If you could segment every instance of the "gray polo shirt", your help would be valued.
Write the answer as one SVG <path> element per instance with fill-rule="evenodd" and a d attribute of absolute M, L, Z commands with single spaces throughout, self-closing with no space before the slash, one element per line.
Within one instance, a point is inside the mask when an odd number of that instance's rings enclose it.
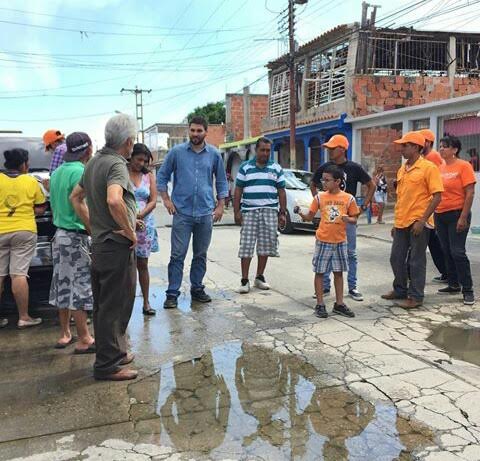
<path fill-rule="evenodd" d="M 135 229 L 137 210 L 133 187 L 131 183 L 127 166 L 127 161 L 115 151 L 105 146 L 87 163 L 84 174 L 79 184 L 85 191 L 90 217 L 93 243 L 100 243 L 110 239 L 120 243 L 127 244 L 131 243 L 128 239 L 113 232 L 120 229 L 111 214 L 107 202 L 107 189 L 109 185 L 117 184 L 123 188 L 123 198 L 126 204 L 129 216 L 133 229 Z"/>

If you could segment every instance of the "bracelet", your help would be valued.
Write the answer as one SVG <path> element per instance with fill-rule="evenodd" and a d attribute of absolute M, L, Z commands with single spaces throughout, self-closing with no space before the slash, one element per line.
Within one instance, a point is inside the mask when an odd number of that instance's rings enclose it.
<path fill-rule="evenodd" d="M 280 215 L 286 215 L 286 211 L 285 210 L 281 210 L 277 213 Z"/>

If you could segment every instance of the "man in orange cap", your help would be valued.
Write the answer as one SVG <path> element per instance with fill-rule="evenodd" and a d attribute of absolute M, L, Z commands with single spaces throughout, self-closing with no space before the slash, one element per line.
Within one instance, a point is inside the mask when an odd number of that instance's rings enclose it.
<path fill-rule="evenodd" d="M 360 164 L 347 159 L 347 153 L 349 145 L 349 141 L 344 135 L 336 134 L 331 137 L 328 142 L 321 145 L 328 149 L 330 161 L 323 164 L 316 171 L 311 182 L 311 192 L 314 197 L 318 192 L 317 188 L 324 189 L 320 186 L 323 172 L 330 166 L 334 165 L 340 168 L 344 174 L 344 179 L 341 189 L 355 197 L 357 193 L 358 182 L 368 187 L 364 203 L 361 207 L 363 211 L 367 210 L 370 204 L 376 188 L 375 184 L 369 175 Z M 356 224 L 347 224 L 348 264 L 348 292 L 351 299 L 358 301 L 363 301 L 363 296 L 357 288 L 357 264 L 356 241 Z M 324 294 L 330 293 L 330 272 L 324 275 Z"/>
<path fill-rule="evenodd" d="M 430 234 L 428 246 L 433 262 L 440 274 L 441 275 L 433 278 L 433 282 L 438 283 L 448 283 L 446 261 L 439 239 L 435 230 L 433 230 Z M 439 152 L 433 149 L 433 144 L 435 140 L 435 134 L 429 129 L 423 129 L 419 131 L 425 137 L 425 145 L 423 151 L 423 157 L 433 163 L 438 167 L 439 167 L 445 163 Z"/>
<path fill-rule="evenodd" d="M 407 162 L 399 168 L 397 175 L 397 201 L 395 207 L 395 219 L 392 231 L 393 241 L 391 252 L 390 261 L 394 276 L 393 291 L 381 296 L 384 300 L 399 300 L 398 305 L 404 308 L 416 308 L 423 304 L 426 270 L 426 250 L 433 225 L 433 212 L 440 202 L 443 185 L 439 170 L 435 165 L 425 159 L 421 154 L 425 144 L 425 137 L 420 132 L 407 132 L 402 138 L 393 142 L 402 146 L 402 154 Z M 410 282 L 408 285 L 408 267 L 410 267 Z M 410 252 L 410 259 L 407 263 L 407 257 Z"/>
<path fill-rule="evenodd" d="M 43 138 L 46 152 L 52 151 L 53 153 L 50 166 L 50 175 L 64 162 L 64 157 L 67 147 L 65 141 L 65 136 L 58 130 L 49 130 L 44 133 Z"/>

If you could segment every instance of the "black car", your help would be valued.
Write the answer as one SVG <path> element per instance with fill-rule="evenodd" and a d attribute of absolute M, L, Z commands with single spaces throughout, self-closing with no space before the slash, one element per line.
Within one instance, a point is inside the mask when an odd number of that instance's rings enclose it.
<path fill-rule="evenodd" d="M 55 233 L 55 228 L 53 224 L 53 219 L 49 204 L 47 203 L 47 208 L 44 214 L 36 217 L 38 236 L 36 251 L 29 270 L 31 294 L 31 301 L 37 302 L 46 300 L 48 296 L 48 288 L 50 284 L 53 269 L 52 258 L 51 241 Z M 49 179 L 49 170 L 51 158 L 51 152 L 45 152 L 44 145 L 41 138 L 29 137 L 0 137 L 0 170 L 3 169 L 3 152 L 12 148 L 23 148 L 29 152 L 29 174 L 35 177 L 40 183 L 45 179 Z M 5 300 L 11 300 L 8 280 L 7 280 L 5 292 Z M 48 193 L 44 190 L 46 195 L 48 201 Z"/>

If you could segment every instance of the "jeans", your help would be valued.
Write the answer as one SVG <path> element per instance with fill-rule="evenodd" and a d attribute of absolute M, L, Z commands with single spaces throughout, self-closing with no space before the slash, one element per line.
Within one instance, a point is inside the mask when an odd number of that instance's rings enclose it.
<path fill-rule="evenodd" d="M 211 214 L 198 217 L 194 217 L 177 213 L 173 217 L 171 236 L 171 255 L 168 267 L 168 272 L 169 286 L 166 292 L 167 296 L 172 296 L 176 298 L 180 295 L 180 289 L 183 277 L 184 262 L 190 242 L 190 238 L 193 234 L 193 255 L 190 273 L 191 291 L 198 291 L 204 289 L 203 280 L 206 272 L 207 252 L 211 240 L 213 224 L 213 217 Z"/>
<path fill-rule="evenodd" d="M 346 223 L 347 244 L 348 264 L 348 273 L 347 277 L 348 283 L 348 289 L 351 290 L 357 288 L 357 254 L 356 250 L 357 230 L 357 224 L 350 224 Z M 324 289 L 329 290 L 331 284 L 330 280 L 330 276 L 331 270 L 330 270 L 324 274 Z"/>
<path fill-rule="evenodd" d="M 457 222 L 461 214 L 461 210 L 455 210 L 442 213 L 435 213 L 435 223 L 437 228 L 437 232 L 446 258 L 447 274 L 449 286 L 454 287 L 462 286 L 462 293 L 473 293 L 473 285 L 470 266 L 465 247 L 470 225 L 471 213 L 468 218 L 468 226 L 463 232 L 457 232 L 456 228 Z"/>
<path fill-rule="evenodd" d="M 446 262 L 446 258 L 436 230 L 431 230 L 430 236 L 428 244 L 428 248 L 430 251 L 431 256 L 435 266 L 441 275 L 446 275 L 447 273 Z"/>
<path fill-rule="evenodd" d="M 411 298 L 417 301 L 423 301 L 426 275 L 426 251 L 431 230 L 425 227 L 419 236 L 414 236 L 410 227 L 406 228 L 395 228 L 391 251 L 390 262 L 394 276 L 393 289 L 398 296 Z M 408 268 L 410 268 L 410 283 L 408 283 Z M 407 259 L 410 252 L 409 263 Z"/>

